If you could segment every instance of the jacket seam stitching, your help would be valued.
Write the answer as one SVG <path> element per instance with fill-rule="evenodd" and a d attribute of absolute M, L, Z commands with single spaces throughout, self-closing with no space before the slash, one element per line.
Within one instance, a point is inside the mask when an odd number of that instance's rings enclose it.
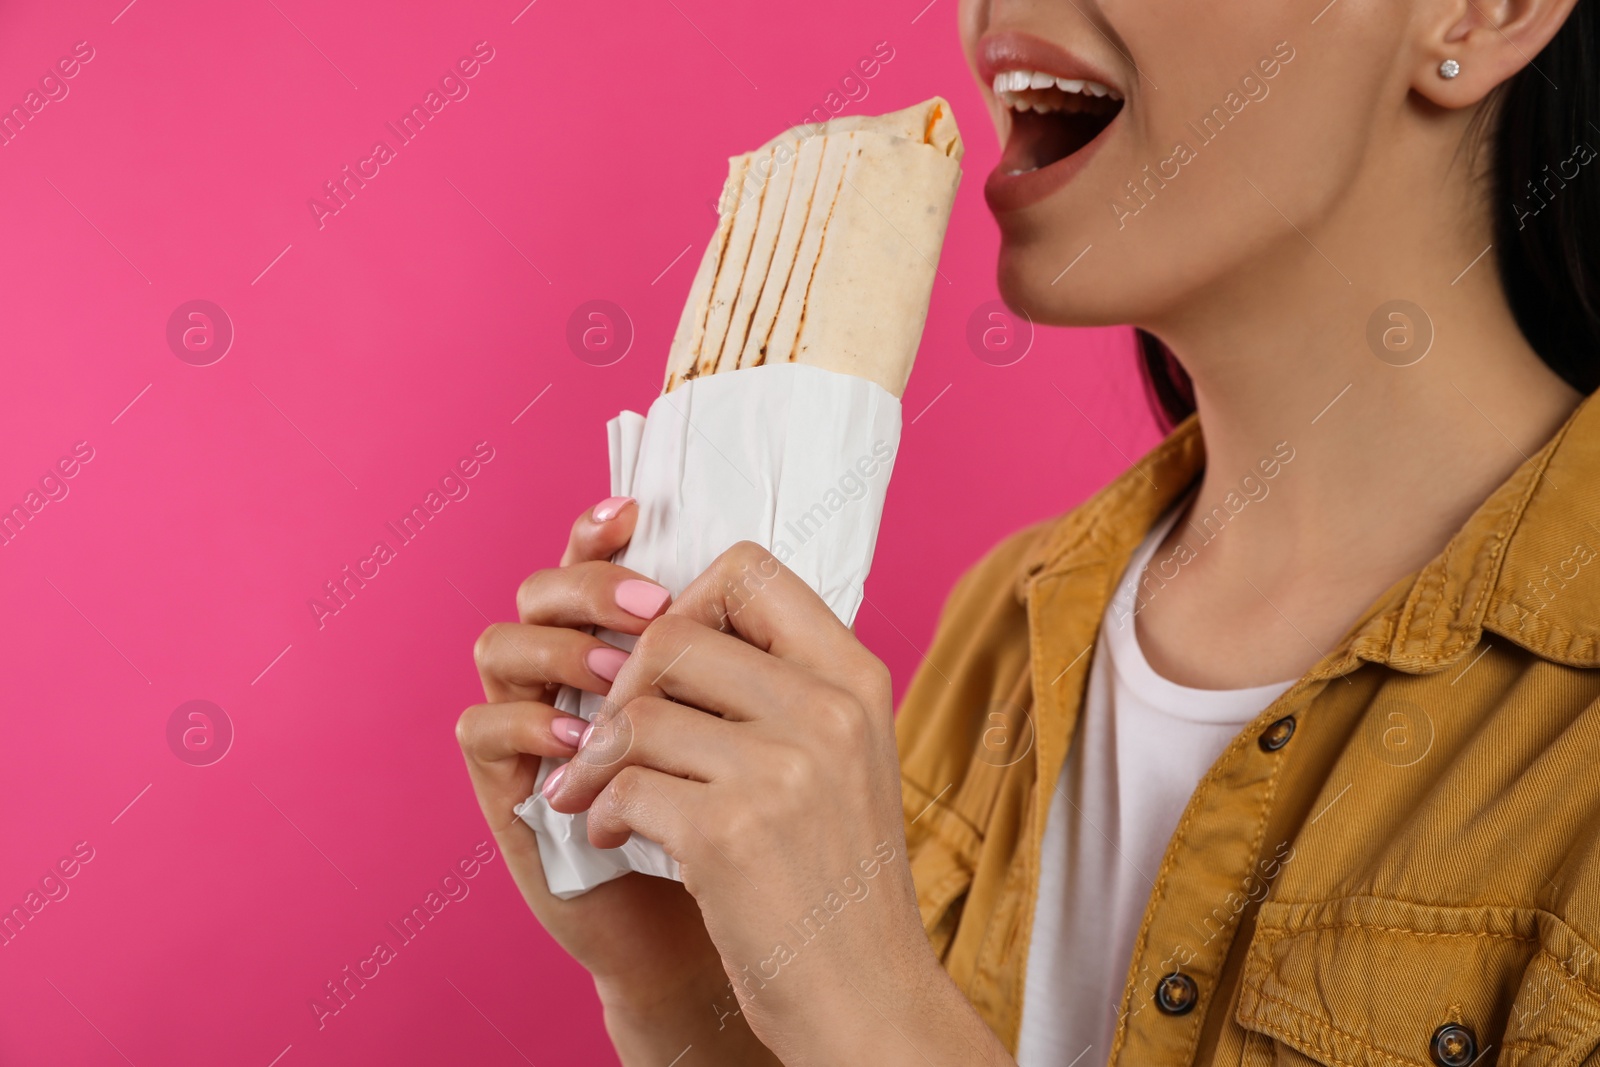
<path fill-rule="evenodd" d="M 1417 900 L 1395 894 L 1371 892 L 1316 899 L 1279 899 L 1272 901 L 1275 908 L 1283 909 L 1321 907 L 1352 901 L 1368 901 L 1400 904 L 1423 910 L 1442 912 L 1480 912 L 1488 910 L 1531 917 L 1541 915 L 1547 916 L 1570 928 L 1562 914 L 1546 908 L 1491 902 L 1480 904 L 1446 904 L 1433 901 Z M 1292 931 L 1299 928 L 1281 921 L 1264 924 L 1269 928 Z M 1335 920 L 1340 921 L 1358 922 L 1361 920 Z"/>
<path fill-rule="evenodd" d="M 982 848 L 984 833 L 954 807 L 945 803 L 902 773 L 902 783 L 909 786 L 928 802 L 918 814 L 905 813 L 907 820 L 928 817 L 929 833 L 938 837 L 940 841 L 970 864 L 974 864 Z M 955 821 L 959 827 L 975 840 L 976 848 L 952 839 L 952 835 L 942 824 L 946 819 Z"/>
<path fill-rule="evenodd" d="M 1253 990 L 1256 996 L 1285 1010 L 1320 1029 L 1343 1038 L 1370 1053 L 1390 1062 L 1409 1067 L 1417 1067 L 1418 1061 L 1399 1057 L 1372 1045 L 1356 1035 L 1347 1032 L 1319 1017 L 1306 1012 L 1290 1002 L 1274 996 L 1258 986 Z M 1341 1067 L 1357 1067 L 1338 1059 L 1335 1054 L 1318 1049 L 1318 1054 L 1328 1056 Z M 1286 1041 L 1286 1037 L 1281 1027 L 1271 1027 L 1272 1036 Z"/>
<path fill-rule="evenodd" d="M 1306 933 L 1351 928 L 1365 929 L 1380 932 L 1401 934 L 1421 938 L 1450 938 L 1501 939 L 1539 945 L 1540 939 L 1535 936 L 1525 936 L 1484 931 L 1420 931 L 1405 927 L 1386 926 L 1362 922 L 1358 920 L 1341 920 L 1333 922 L 1290 928 L 1276 925 L 1258 926 L 1264 940 L 1280 941 Z"/>
<path fill-rule="evenodd" d="M 1432 596 L 1438 601 L 1449 583 L 1449 562 L 1462 554 L 1454 536 L 1441 554 L 1421 572 L 1403 604 L 1387 649 L 1379 652 L 1383 664 L 1414 663 L 1427 670 L 1444 666 L 1477 645 L 1488 621 L 1487 608 L 1496 593 L 1512 539 L 1520 529 L 1531 500 L 1584 405 L 1580 404 L 1527 468 L 1512 476 L 1526 478 L 1526 486 L 1508 504 L 1500 526 L 1493 531 L 1490 544 L 1481 549 L 1471 562 L 1471 571 L 1461 585 L 1481 577 L 1481 587 L 1469 613 L 1457 613 L 1443 621 L 1448 635 L 1434 648 L 1431 634 L 1423 635 L 1423 647 L 1413 655 L 1395 647 L 1396 643 L 1409 643 L 1411 624 L 1425 597 Z M 1459 634 L 1463 639 L 1451 649 L 1448 634 Z M 1470 645 L 1463 640 L 1475 630 L 1480 634 Z M 1427 612 L 1436 617 L 1439 609 L 1436 602 Z"/>
<path fill-rule="evenodd" d="M 1593 1005 L 1600 1008 L 1600 997 L 1582 977 L 1572 975 L 1566 971 L 1567 960 L 1556 956 L 1541 942 L 1536 957 L 1542 957 L 1553 963 L 1566 980 L 1566 988 L 1577 992 Z M 1583 938 L 1579 937 L 1580 943 L 1586 944 Z"/>
<path fill-rule="evenodd" d="M 1260 1000 L 1276 1006 L 1329 1033 L 1340 1036 L 1369 1052 L 1391 1062 L 1416 1067 L 1416 1061 L 1399 1058 L 1340 1028 L 1328 1020 L 1305 1011 L 1287 1000 L 1269 993 L 1259 981 L 1247 984 L 1251 993 Z M 1488 933 L 1427 934 L 1393 927 L 1365 927 L 1419 936 L 1459 936 L 1501 939 L 1540 944 L 1535 958 L 1543 957 L 1559 965 L 1562 961 L 1545 949 L 1539 939 Z M 1567 1045 L 1527 1039 L 1506 1038 L 1502 1033 L 1501 1048 L 1553 1048 L 1564 1051 Z M 1285 1029 L 1261 1019 L 1258 1011 L 1248 1017 L 1263 1028 L 1260 1032 L 1281 1041 L 1289 1041 Z M 1570 985 L 1591 1004 L 1600 1006 L 1600 998 L 1580 979 L 1570 979 Z M 1339 1059 L 1336 1054 L 1316 1046 L 1316 1054 L 1330 1058 L 1336 1067 L 1358 1067 Z M 1268 956 L 1268 946 L 1265 942 L 1279 939 L 1269 934 L 1260 944 L 1252 947 L 1252 955 Z M 1282 981 L 1278 968 L 1268 960 L 1266 965 L 1273 978 Z M 1364 927 L 1359 923 L 1343 923 L 1317 928 Z M 1244 1022 L 1246 1017 L 1241 1015 L 1240 1022 Z"/>
<path fill-rule="evenodd" d="M 1579 408 L 1574 411 L 1544 448 L 1533 465 L 1522 473 L 1528 484 L 1509 508 L 1510 514 L 1504 528 L 1495 532 L 1492 545 L 1487 553 L 1488 561 L 1482 572 L 1483 584 L 1470 615 L 1470 625 L 1481 633 L 1487 620 L 1487 605 L 1496 592 L 1512 540 L 1520 530 L 1528 508 L 1542 478 L 1563 444 L 1584 405 L 1580 403 Z"/>
<path fill-rule="evenodd" d="M 1130 963 L 1130 973 L 1121 1003 L 1122 1010 L 1108 1059 L 1108 1064 L 1115 1064 L 1125 1044 L 1134 983 L 1133 969 L 1145 953 L 1155 913 L 1164 894 L 1171 869 L 1192 828 L 1198 800 L 1211 795 L 1217 787 L 1216 769 L 1245 745 L 1244 739 L 1251 731 L 1247 728 L 1239 733 L 1198 785 L 1171 840 L 1154 884 Z M 1283 761 L 1277 760 L 1272 768 L 1256 818 L 1255 838 L 1250 851 L 1252 862 L 1259 853 L 1271 802 L 1275 795 Z M 1203 1016 L 1192 1023 L 1184 1056 L 1186 1061 L 1198 1044 Z M 1242 910 L 1230 918 L 1230 944 L 1237 936 Z M 1257 717 L 1263 718 L 1272 705 Z M 1213 1007 L 1208 1002 L 1206 1015 Z"/>
<path fill-rule="evenodd" d="M 1015 983 L 1022 995 L 1005 1006 L 1003 1041 L 1013 1055 L 1019 1042 L 1026 993 L 1028 960 L 1031 954 L 1031 932 L 1037 914 L 1038 890 L 1036 837 L 1042 841 L 1044 827 L 1047 822 L 1049 807 L 1039 801 L 1040 782 L 1046 777 L 1041 762 L 1040 728 L 1034 722 L 1034 741 L 1025 759 L 1031 760 L 1035 777 L 1023 791 L 1024 813 L 1018 828 L 1018 853 L 1014 852 L 1003 883 L 1008 890 L 1014 879 L 1022 888 L 1022 896 L 1009 920 L 1012 924 L 1007 941 L 1014 944 L 1025 928 L 1029 936 L 1022 941 L 1013 974 L 1020 972 L 1020 982 Z M 1029 580 L 1028 617 L 1028 696 L 1032 713 L 1043 717 L 1049 699 L 1041 699 L 1037 684 L 1045 668 L 1043 626 L 1038 624 L 1031 592 L 1048 580 L 1059 580 L 1060 575 L 1041 572 Z M 1004 904 L 998 903 L 989 916 L 977 949 L 974 974 L 995 971 L 988 966 L 987 950 L 995 919 L 1003 912 Z M 1082 715 L 1084 703 L 1079 699 L 1073 729 Z M 996 986 L 1003 984 L 996 975 Z"/>
<path fill-rule="evenodd" d="M 1514 629 L 1507 625 L 1503 631 L 1487 624 L 1493 616 L 1493 611 L 1486 613 L 1484 628 L 1501 635 L 1543 659 L 1574 666 L 1593 666 L 1595 661 L 1594 650 L 1597 638 L 1591 634 L 1580 634 L 1548 619 L 1542 620 L 1549 637 L 1542 641 L 1529 632 L 1528 620 L 1543 610 L 1530 609 L 1511 593 L 1497 599 L 1499 605 L 1511 608 L 1521 613 Z M 1557 653 L 1548 638 L 1561 638 L 1564 651 Z M 1575 656 L 1573 648 L 1588 648 L 1588 653 Z M 1525 639 L 1529 643 L 1525 644 L 1518 637 Z"/>
<path fill-rule="evenodd" d="M 1284 760 L 1280 759 L 1274 762 L 1262 800 L 1257 811 L 1255 836 L 1248 854 L 1251 861 L 1252 873 L 1258 860 L 1265 837 L 1265 831 L 1272 803 L 1275 798 Z M 1201 1014 L 1192 1022 L 1184 1056 L 1185 1063 L 1191 1059 L 1200 1039 L 1203 1021 L 1213 1008 L 1217 988 L 1213 984 L 1212 995 Z M 1229 944 L 1233 943 L 1242 927 L 1245 908 L 1231 916 Z M 1225 968 L 1227 954 L 1223 953 L 1222 962 Z M 1188 828 L 1181 832 L 1187 837 Z"/>

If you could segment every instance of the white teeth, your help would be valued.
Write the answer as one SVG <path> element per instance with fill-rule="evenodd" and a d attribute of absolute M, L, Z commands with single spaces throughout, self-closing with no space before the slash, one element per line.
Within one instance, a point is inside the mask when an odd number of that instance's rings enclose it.
<path fill-rule="evenodd" d="M 994 81 L 994 89 L 995 93 L 1021 91 L 1032 87 L 1033 73 L 1023 70 L 1003 71 L 996 75 Z"/>
<path fill-rule="evenodd" d="M 1013 95 L 1022 92 L 1055 89 L 1065 93 L 1098 98 L 1107 97 L 1114 101 L 1122 101 L 1122 94 L 1113 88 L 1091 80 L 1063 78 L 1032 70 L 1009 70 L 998 72 L 993 79 L 993 90 L 1006 106 L 1020 111 L 1034 110 L 1043 112 L 1059 110 L 1064 104 L 1042 99 L 1024 99 Z"/>

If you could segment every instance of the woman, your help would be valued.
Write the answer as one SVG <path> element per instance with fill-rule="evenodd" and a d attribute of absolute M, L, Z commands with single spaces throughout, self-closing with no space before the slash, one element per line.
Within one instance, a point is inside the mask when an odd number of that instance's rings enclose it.
<path fill-rule="evenodd" d="M 488 702 L 464 714 L 458 730 L 484 811 L 535 915 L 592 974 L 623 1062 L 841 1064 L 1600 1064 L 1600 775 L 1600 565 L 1600 413 L 1581 402 L 1600 376 L 1600 188 L 1585 170 L 1600 142 L 1600 28 L 1579 0 L 1314 0 L 1308 4 L 967 0 L 960 13 L 963 41 L 1007 147 L 985 190 L 1003 235 L 998 275 L 1007 302 L 1053 324 L 1137 324 L 1155 396 L 1178 425 L 1167 441 L 1079 510 L 1010 538 L 960 581 L 895 727 L 886 670 L 805 586 L 753 545 L 736 546 L 679 598 L 608 561 L 638 520 L 630 500 L 607 500 L 576 521 L 561 567 L 532 575 L 518 593 L 522 624 L 492 627 L 476 649 Z M 530 790 L 539 757 L 578 755 L 546 793 L 559 811 L 588 810 L 591 840 L 608 847 L 636 832 L 661 842 L 683 863 L 684 884 L 630 875 L 565 903 L 547 895 L 532 836 L 510 811 Z M 557 683 L 606 694 L 627 713 L 593 734 L 548 705 Z M 586 626 L 644 635 L 631 655 L 601 645 Z"/>

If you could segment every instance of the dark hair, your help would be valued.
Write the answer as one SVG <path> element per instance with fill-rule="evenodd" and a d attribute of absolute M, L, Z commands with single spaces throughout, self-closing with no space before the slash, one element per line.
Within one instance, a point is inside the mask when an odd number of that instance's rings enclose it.
<path fill-rule="evenodd" d="M 1494 242 L 1500 279 L 1519 328 L 1542 360 L 1573 388 L 1586 395 L 1600 386 L 1600 175 L 1559 173 L 1564 164 L 1585 165 L 1600 157 L 1594 146 L 1600 144 L 1600 80 L 1593 73 L 1600 60 L 1600 17 L 1590 0 L 1579 0 L 1567 21 L 1534 60 L 1500 86 L 1477 118 L 1494 127 L 1491 167 Z M 1191 379 L 1166 345 L 1153 335 L 1139 329 L 1137 339 L 1141 369 L 1152 408 L 1168 429 L 1196 410 Z"/>

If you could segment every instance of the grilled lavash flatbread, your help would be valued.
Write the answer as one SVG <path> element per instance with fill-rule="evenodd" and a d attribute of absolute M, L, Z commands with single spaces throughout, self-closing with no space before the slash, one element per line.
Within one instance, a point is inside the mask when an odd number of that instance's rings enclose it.
<path fill-rule="evenodd" d="M 903 393 L 921 336 L 939 255 L 959 179 L 963 145 L 947 101 L 937 98 L 882 116 L 852 116 L 791 128 L 757 149 L 732 158 L 719 209 L 719 221 L 701 261 L 670 349 L 664 392 L 694 377 L 779 362 L 805 363 L 873 380 L 897 397 Z"/>

